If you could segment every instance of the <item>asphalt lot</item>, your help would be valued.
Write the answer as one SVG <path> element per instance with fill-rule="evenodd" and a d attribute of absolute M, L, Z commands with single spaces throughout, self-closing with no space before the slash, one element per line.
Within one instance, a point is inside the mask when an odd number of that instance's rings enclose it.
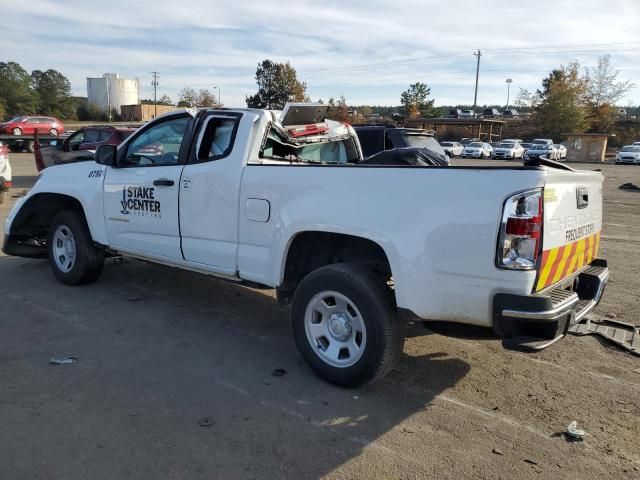
<path fill-rule="evenodd" d="M 288 328 L 288 311 L 276 305 L 273 292 L 250 289 L 195 274 L 132 260 L 108 263 L 99 282 L 74 289 L 58 284 L 45 261 L 0 256 L 0 479 L 100 479 L 369 478 L 504 478 L 640 478 L 640 359 L 593 337 L 569 337 L 546 351 L 530 355 L 504 350 L 492 333 L 474 328 L 414 325 L 409 330 L 403 359 L 398 368 L 382 381 L 358 390 L 342 390 L 316 379 L 297 354 Z M 600 254 L 610 263 L 611 280 L 597 313 L 640 324 L 640 193 L 617 189 L 624 182 L 640 183 L 640 166 L 589 165 L 585 169 L 601 168 L 605 176 L 605 218 Z M 10 197 L 17 197 L 36 180 L 32 155 L 11 154 L 15 182 Z M 559 435 L 573 419 L 591 435 L 583 443 L 570 443 Z M 77 363 L 57 366 L 48 364 L 52 356 L 76 356 Z M 12 202 L 0 206 L 0 231 Z M 284 377 L 271 376 L 278 367 L 286 370 Z"/>

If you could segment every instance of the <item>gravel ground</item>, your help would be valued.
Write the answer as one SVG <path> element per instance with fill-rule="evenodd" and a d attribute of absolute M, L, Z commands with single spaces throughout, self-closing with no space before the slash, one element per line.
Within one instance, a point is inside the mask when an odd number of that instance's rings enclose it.
<path fill-rule="evenodd" d="M 357 390 L 338 389 L 315 378 L 299 357 L 289 333 L 287 311 L 276 304 L 272 291 L 249 289 L 199 275 L 135 261 L 109 262 L 99 282 L 75 289 L 56 283 L 46 262 L 0 256 L 0 479 L 134 479 L 403 478 L 578 478 L 583 479 L 640 478 L 640 359 L 594 337 L 569 337 L 543 352 L 532 354 L 505 351 L 491 332 L 465 327 L 410 325 L 403 359 L 397 369 L 379 383 Z M 617 187 L 628 180 L 640 185 L 640 166 L 584 165 L 587 169 L 602 168 L 605 177 L 605 211 L 601 255 L 609 261 L 612 278 L 597 313 L 640 324 L 640 296 L 640 193 L 620 191 Z M 15 185 L 11 196 L 17 196 L 36 179 L 31 155 L 11 154 Z M 591 435 L 583 443 L 568 443 L 561 434 L 573 419 Z M 53 366 L 48 360 L 61 354 L 77 357 L 75 364 Z M 0 229 L 14 198 L 0 208 Z M 286 370 L 284 377 L 271 376 L 278 367 Z"/>

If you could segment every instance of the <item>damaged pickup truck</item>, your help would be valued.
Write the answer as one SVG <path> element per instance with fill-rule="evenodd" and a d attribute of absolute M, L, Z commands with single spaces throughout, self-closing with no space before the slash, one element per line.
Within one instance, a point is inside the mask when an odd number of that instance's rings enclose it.
<path fill-rule="evenodd" d="M 404 348 L 404 322 L 408 318 L 433 319 L 490 327 L 505 338 L 505 346 L 531 350 L 550 346 L 599 302 L 609 275 L 606 262 L 597 258 L 602 220 L 602 174 L 575 170 L 542 160 L 533 165 L 496 167 L 402 166 L 363 163 L 360 145 L 352 126 L 325 120 L 323 106 L 291 104 L 282 112 L 247 109 L 208 109 L 170 113 L 149 122 L 118 146 L 100 145 L 94 160 L 48 167 L 28 194 L 17 202 L 7 219 L 3 251 L 9 255 L 48 258 L 55 276 L 66 285 L 77 285 L 98 280 L 106 255 L 125 255 L 253 285 L 275 288 L 280 302 L 291 306 L 292 333 L 301 356 L 319 376 L 340 386 L 357 386 L 388 374 Z"/>

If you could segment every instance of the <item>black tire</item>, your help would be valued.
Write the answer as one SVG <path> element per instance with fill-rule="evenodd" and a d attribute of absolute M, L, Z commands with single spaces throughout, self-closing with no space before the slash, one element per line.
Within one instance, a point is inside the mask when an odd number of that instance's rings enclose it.
<path fill-rule="evenodd" d="M 299 352 L 306 362 L 318 376 L 329 382 L 342 387 L 355 387 L 375 381 L 390 372 L 401 354 L 404 346 L 404 325 L 398 317 L 392 293 L 385 283 L 368 270 L 357 265 L 343 263 L 324 266 L 307 275 L 298 286 L 293 297 L 291 313 L 291 322 L 294 339 Z M 316 295 L 327 291 L 334 291 L 347 297 L 359 311 L 366 331 L 366 342 L 359 360 L 352 365 L 344 367 L 333 366 L 325 361 L 316 350 L 321 348 L 312 346 L 305 329 L 305 316 L 307 307 Z"/>
<path fill-rule="evenodd" d="M 34 153 L 34 141 L 26 141 L 25 144 L 25 148 L 28 153 Z"/>
<path fill-rule="evenodd" d="M 90 283 L 96 280 L 102 272 L 104 264 L 104 250 L 95 246 L 83 215 L 76 210 L 63 210 L 55 215 L 50 225 L 47 244 L 50 262 L 54 274 L 60 282 L 69 285 L 78 285 Z M 75 247 L 75 259 L 69 271 L 62 270 L 54 258 L 54 236 L 59 227 L 64 227 L 71 232 Z"/>

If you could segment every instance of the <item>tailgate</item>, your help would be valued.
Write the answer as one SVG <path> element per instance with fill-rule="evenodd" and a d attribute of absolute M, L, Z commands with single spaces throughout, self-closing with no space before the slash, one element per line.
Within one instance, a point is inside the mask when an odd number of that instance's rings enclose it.
<path fill-rule="evenodd" d="M 549 169 L 544 191 L 544 220 L 542 254 L 540 258 L 535 290 L 539 291 L 564 279 L 584 269 L 597 256 L 602 225 L 602 191 L 604 178 L 600 172 L 582 171 L 573 172 Z"/>

